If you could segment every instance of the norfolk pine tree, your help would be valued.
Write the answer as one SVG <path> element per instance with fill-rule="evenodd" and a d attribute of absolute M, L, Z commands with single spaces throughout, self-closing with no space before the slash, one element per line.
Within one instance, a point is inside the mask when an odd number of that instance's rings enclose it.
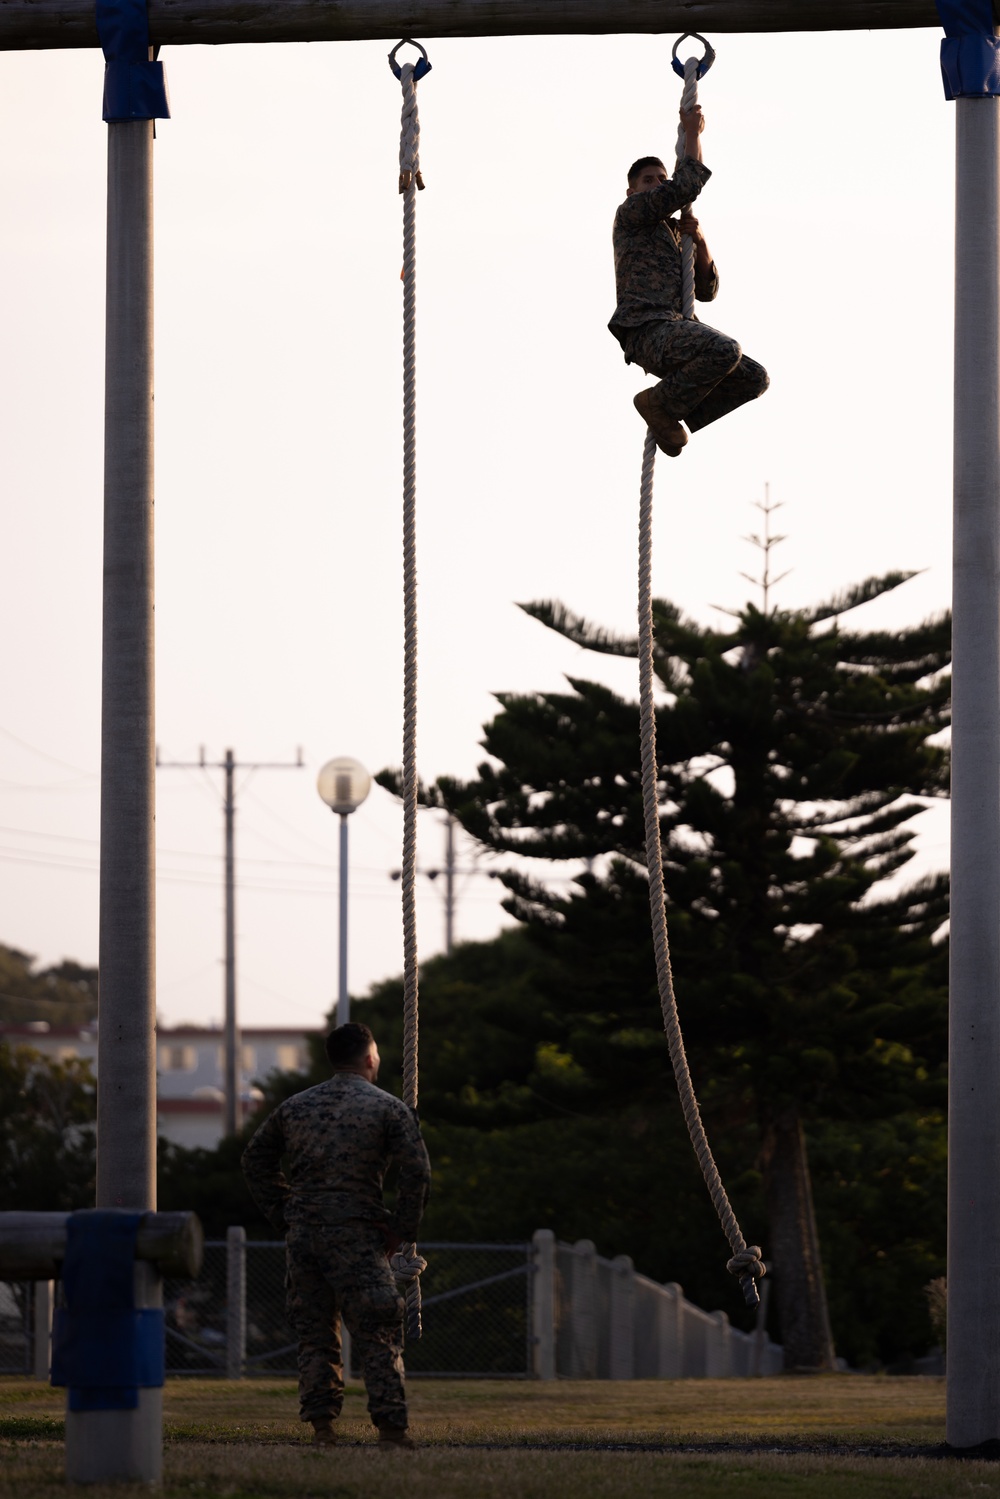
<path fill-rule="evenodd" d="M 947 794 L 948 753 L 930 740 L 948 725 L 950 621 L 946 616 L 900 632 L 845 630 L 840 618 L 912 576 L 896 573 L 866 581 L 823 605 L 799 611 L 744 609 L 726 631 L 701 627 L 663 600 L 654 604 L 657 671 L 663 690 L 657 726 L 668 918 L 681 1019 L 709 1127 L 732 1133 L 761 1173 L 786 1367 L 828 1369 L 834 1361 L 804 1132 L 809 1119 L 877 1119 L 940 1103 L 945 1065 L 945 943 L 933 940 L 947 917 L 947 876 L 879 890 L 912 856 L 910 823 L 926 799 Z M 547 955 L 549 1043 L 565 1061 L 566 1095 L 625 1109 L 644 1096 L 658 1107 L 677 1107 L 664 1094 L 665 1047 L 651 1042 L 658 1015 L 644 866 L 637 707 L 596 682 L 573 678 L 566 694 L 500 695 L 501 712 L 485 729 L 488 760 L 471 783 L 443 778 L 425 793 L 491 851 L 590 864 L 568 896 L 515 872 L 507 874 L 508 904 Z M 528 613 L 581 648 L 635 658 L 636 640 L 616 637 L 552 602 L 523 606 Z"/>

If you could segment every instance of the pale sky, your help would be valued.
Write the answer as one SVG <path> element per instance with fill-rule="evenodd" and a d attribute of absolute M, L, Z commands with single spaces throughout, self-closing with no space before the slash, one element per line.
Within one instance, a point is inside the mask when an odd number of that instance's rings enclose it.
<path fill-rule="evenodd" d="M 290 761 L 301 744 L 308 768 L 240 775 L 238 822 L 238 1005 L 244 1025 L 321 1024 L 336 987 L 336 822 L 316 796 L 315 773 L 328 757 L 353 754 L 372 770 L 399 763 L 401 738 L 399 89 L 381 44 L 164 49 L 174 119 L 158 123 L 156 149 L 157 735 L 163 757 Z M 567 674 L 590 674 L 635 697 L 636 664 L 588 658 L 520 613 L 515 602 L 554 596 L 595 621 L 627 632 L 635 620 L 637 500 L 643 429 L 630 398 L 645 382 L 605 329 L 615 301 L 609 230 L 630 160 L 644 153 L 672 156 L 681 83 L 668 68 L 673 36 L 426 41 L 434 71 L 419 86 L 425 192 L 418 197 L 420 689 L 419 766 L 423 777 L 474 772 L 495 691 L 561 689 Z M 745 537 L 768 483 L 781 532 L 779 605 L 808 604 L 868 575 L 903 567 L 922 575 L 854 617 L 856 624 L 908 625 L 947 607 L 950 588 L 953 120 L 940 84 L 936 31 L 712 37 L 719 59 L 700 87 L 711 177 L 697 208 L 722 275 L 719 300 L 702 314 L 768 367 L 773 385 L 764 399 L 696 435 L 680 459 L 658 464 L 655 589 L 704 622 L 758 594 L 739 575 L 759 568 Z M 4 477 L 0 626 L 7 641 L 0 699 L 0 940 L 51 961 L 97 962 L 105 149 L 98 52 L 0 54 L 1 461 Z M 166 1023 L 222 1019 L 222 775 L 165 769 L 158 773 L 158 1008 Z M 352 819 L 351 992 L 400 971 L 400 807 L 378 787 Z M 458 937 L 488 938 L 506 921 L 485 860 L 459 883 Z M 440 886 L 420 880 L 422 955 L 444 942 Z M 945 810 L 925 816 L 920 869 L 947 861 Z M 437 814 L 421 813 L 420 864 L 440 864 L 444 837 Z"/>

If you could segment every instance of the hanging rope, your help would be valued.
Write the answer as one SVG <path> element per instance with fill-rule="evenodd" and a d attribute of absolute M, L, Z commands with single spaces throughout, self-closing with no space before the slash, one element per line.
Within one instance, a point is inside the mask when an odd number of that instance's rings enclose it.
<path fill-rule="evenodd" d="M 404 821 L 401 880 L 404 956 L 403 1100 L 416 1111 L 418 1099 L 418 965 L 416 915 L 416 834 L 418 790 L 416 764 L 417 687 L 416 455 L 416 192 L 424 187 L 419 165 L 419 125 L 416 84 L 431 68 L 426 52 L 421 45 L 404 38 L 389 55 L 389 63 L 403 90 L 399 160 L 399 190 L 403 201 L 403 527 L 404 636 L 403 817 Z M 418 1270 L 405 1281 L 407 1336 L 412 1341 L 421 1337 L 421 1296 Z M 416 64 L 396 64 L 396 54 L 403 45 L 414 45 L 422 55 Z M 398 1260 L 415 1266 L 419 1258 L 414 1244 L 402 1245 Z"/>
<path fill-rule="evenodd" d="M 659 996 L 669 1052 L 686 1126 L 711 1199 L 733 1253 L 726 1269 L 738 1277 L 748 1306 L 760 1303 L 756 1282 L 765 1273 L 759 1246 L 747 1246 L 734 1213 L 709 1146 L 686 1057 L 678 1016 L 670 958 L 660 825 L 654 684 L 655 641 L 652 602 L 652 508 L 656 443 L 652 432 L 647 429 L 642 462 L 639 534 L 639 640 L 641 760 L 646 859 Z M 706 42 L 706 59 L 689 58 L 683 65 L 684 87 L 681 107 L 687 111 L 697 104 L 697 82 L 710 64 L 711 50 Z M 693 317 L 695 247 L 689 236 L 683 237 L 683 316 Z M 683 125 L 678 133 L 678 165 L 685 155 Z M 685 38 L 681 37 L 674 47 L 675 69 L 677 48 Z"/>

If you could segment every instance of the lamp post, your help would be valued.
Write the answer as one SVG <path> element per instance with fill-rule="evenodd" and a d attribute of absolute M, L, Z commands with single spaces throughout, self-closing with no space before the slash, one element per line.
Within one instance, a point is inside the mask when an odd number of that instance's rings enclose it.
<path fill-rule="evenodd" d="M 317 789 L 321 798 L 340 819 L 339 904 L 339 967 L 337 1023 L 342 1026 L 350 1020 L 350 1007 L 347 978 L 348 888 L 348 817 L 367 798 L 371 785 L 371 778 L 359 761 L 349 757 L 339 757 L 326 763 L 320 771 L 317 780 Z"/>

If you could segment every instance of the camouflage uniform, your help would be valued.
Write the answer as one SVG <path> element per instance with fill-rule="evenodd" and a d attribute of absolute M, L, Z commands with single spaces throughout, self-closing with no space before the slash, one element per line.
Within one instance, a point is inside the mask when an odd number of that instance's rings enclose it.
<path fill-rule="evenodd" d="M 677 168 L 673 177 L 657 188 L 627 197 L 616 212 L 613 238 L 618 304 L 608 327 L 621 344 L 627 363 L 635 363 L 661 378 L 653 396 L 668 414 L 684 421 L 693 432 L 764 393 L 769 383 L 765 369 L 743 354 L 737 341 L 708 326 L 683 316 L 681 234 L 669 216 L 695 199 L 711 174 L 703 164 L 688 156 Z M 718 291 L 718 275 L 714 263 L 704 270 L 696 264 L 695 295 L 699 301 L 713 301 Z"/>
<path fill-rule="evenodd" d="M 251 1195 L 276 1229 L 286 1234 L 288 1316 L 299 1342 L 298 1365 L 301 1420 L 338 1416 L 342 1407 L 344 1383 L 339 1325 L 341 1316 L 351 1334 L 368 1393 L 368 1408 L 375 1425 L 406 1428 L 407 1418 L 402 1360 L 403 1302 L 386 1259 L 386 1232 L 408 1243 L 415 1240 L 430 1186 L 429 1160 L 414 1112 L 354 1072 L 338 1072 L 328 1081 L 287 1099 L 253 1135 L 241 1162 Z M 388 1167 L 399 1166 L 396 1210 L 390 1214 L 382 1200 L 382 1183 Z M 283 1154 L 290 1160 L 287 1180 L 280 1167 Z"/>

